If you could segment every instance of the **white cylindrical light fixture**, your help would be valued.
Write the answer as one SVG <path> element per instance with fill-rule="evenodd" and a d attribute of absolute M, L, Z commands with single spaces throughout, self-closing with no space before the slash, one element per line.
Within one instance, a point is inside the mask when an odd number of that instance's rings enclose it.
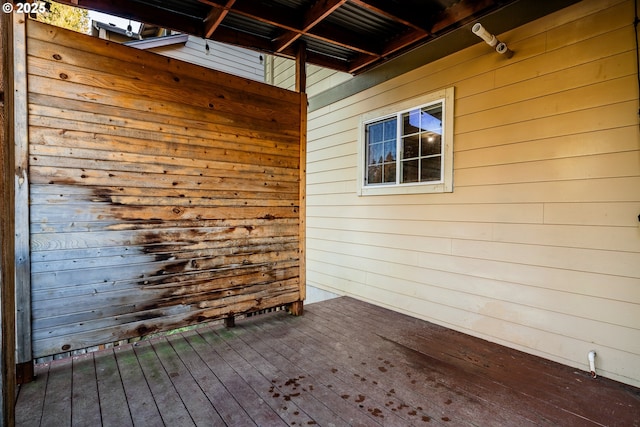
<path fill-rule="evenodd" d="M 506 58 L 510 58 L 513 56 L 513 52 L 507 47 L 506 43 L 500 42 L 496 37 L 496 36 L 488 32 L 480 23 L 475 23 L 472 28 L 472 32 L 485 41 L 489 45 L 495 48 L 498 53 L 505 56 Z"/>
<path fill-rule="evenodd" d="M 501 42 L 499 43 L 498 43 L 496 47 L 496 51 L 500 54 L 504 55 L 507 58 L 511 58 L 513 55 L 513 51 L 510 50 L 505 43 Z"/>
<path fill-rule="evenodd" d="M 488 44 L 494 48 L 498 42 L 497 38 L 486 30 L 480 23 L 475 23 L 472 28 L 472 32 L 482 39 Z"/>

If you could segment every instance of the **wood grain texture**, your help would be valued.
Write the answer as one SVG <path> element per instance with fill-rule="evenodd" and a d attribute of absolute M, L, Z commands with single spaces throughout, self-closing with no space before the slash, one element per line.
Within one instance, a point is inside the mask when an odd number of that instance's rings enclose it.
<path fill-rule="evenodd" d="M 304 299 L 302 249 L 303 227 L 301 201 L 304 195 L 301 173 L 302 115 L 306 114 L 306 97 L 251 81 L 29 21 L 29 174 L 30 178 L 34 356 L 38 357 L 120 340 L 201 322 L 292 303 Z"/>
<path fill-rule="evenodd" d="M 15 414 L 16 376 L 16 358 L 14 350 L 16 346 L 16 328 L 15 303 L 16 299 L 15 280 L 16 269 L 15 260 L 15 221 L 14 212 L 15 160 L 12 141 L 14 132 L 13 119 L 13 61 L 14 43 L 12 38 L 15 15 L 3 13 L 0 18 L 0 193 L 2 200 L 0 207 L 0 396 L 0 425 L 6 426 L 13 425 Z"/>
<path fill-rule="evenodd" d="M 283 310 L 237 320 L 235 327 L 209 326 L 84 355 L 70 364 L 60 360 L 36 367 L 39 373 L 35 382 L 23 386 L 17 402 L 17 427 L 37 425 L 44 414 L 55 417 L 53 406 L 44 403 L 49 391 L 59 396 L 60 421 L 71 411 L 74 421 L 82 403 L 95 398 L 94 389 L 99 389 L 100 415 L 97 425 L 112 425 L 120 417 L 122 425 L 137 425 L 320 426 L 433 426 L 462 425 L 521 426 L 556 425 L 569 426 L 636 425 L 640 419 L 640 396 L 637 389 L 602 377 L 590 379 L 588 371 L 575 369 L 350 298 L 337 298 L 308 305 L 303 317 L 288 316 Z"/>
<path fill-rule="evenodd" d="M 29 196 L 30 180 L 28 174 L 29 168 L 28 153 L 29 149 L 28 132 L 28 103 L 27 46 L 26 24 L 22 18 L 14 20 L 13 35 L 14 39 L 13 70 L 14 89 L 13 94 L 13 125 L 14 153 L 15 161 L 14 166 L 15 234 L 15 268 L 16 310 L 16 363 L 26 363 L 32 361 L 31 322 L 30 302 L 31 298 L 30 260 L 29 227 Z"/>

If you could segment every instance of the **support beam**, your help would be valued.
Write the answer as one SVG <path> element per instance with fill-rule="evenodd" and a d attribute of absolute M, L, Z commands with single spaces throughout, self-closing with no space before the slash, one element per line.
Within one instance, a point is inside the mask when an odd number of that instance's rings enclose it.
<path fill-rule="evenodd" d="M 292 313 L 298 315 L 302 315 L 302 310 L 303 302 L 306 298 L 306 211 L 306 190 L 307 142 L 307 128 L 308 106 L 307 97 L 305 91 L 300 91 L 300 135 L 299 198 L 299 262 L 299 302 L 292 305 Z"/>
<path fill-rule="evenodd" d="M 201 18 L 175 13 L 167 9 L 156 7 L 153 8 L 141 2 L 134 2 L 127 0 L 58 0 L 58 2 L 78 7 L 102 12 L 123 18 L 157 25 L 161 27 L 175 30 L 184 33 L 196 35 L 201 35 L 204 29 Z"/>
<path fill-rule="evenodd" d="M 298 45 L 298 49 L 296 55 L 296 76 L 295 91 L 302 93 L 306 93 L 306 44 L 301 41 Z"/>
<path fill-rule="evenodd" d="M 13 168 L 14 174 L 14 196 L 15 204 L 14 208 L 15 236 L 15 293 L 16 315 L 16 363 L 20 365 L 21 379 L 27 381 L 33 380 L 32 370 L 25 366 L 32 363 L 31 334 L 31 287 L 30 254 L 29 195 L 28 164 L 28 116 L 26 54 L 27 47 L 25 19 L 20 15 L 16 15 L 13 25 L 13 134 L 15 163 Z"/>
<path fill-rule="evenodd" d="M 332 13 L 346 2 L 346 0 L 332 0 L 328 1 L 317 1 L 310 9 L 305 12 L 302 27 L 299 31 L 288 31 L 279 37 L 274 42 L 274 51 L 280 52 L 297 40 L 304 34 L 308 32 L 325 18 Z"/>
<path fill-rule="evenodd" d="M 15 373 L 15 300 L 14 285 L 15 281 L 14 258 L 14 219 L 13 215 L 14 185 L 13 171 L 14 167 L 14 159 L 12 139 L 12 128 L 11 124 L 13 120 L 12 110 L 13 55 L 12 40 L 13 18 L 20 19 L 19 15 L 2 13 L 0 19 L 0 98 L 0 191 L 3 202 L 0 206 L 0 316 L 1 324 L 0 349 L 0 426 L 14 426 L 15 415 L 14 402 L 16 386 Z"/>
<path fill-rule="evenodd" d="M 235 2 L 235 0 L 228 0 L 224 7 L 213 7 L 208 15 L 204 21 L 205 28 L 204 29 L 204 38 L 210 38 L 219 26 Z"/>

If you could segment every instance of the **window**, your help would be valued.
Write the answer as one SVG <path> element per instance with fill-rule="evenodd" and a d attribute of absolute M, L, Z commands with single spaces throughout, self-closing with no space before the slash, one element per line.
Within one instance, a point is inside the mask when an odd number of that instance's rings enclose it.
<path fill-rule="evenodd" d="M 453 87 L 444 90 L 366 114 L 361 119 L 360 142 L 359 195 L 452 192 L 452 157 Z"/>

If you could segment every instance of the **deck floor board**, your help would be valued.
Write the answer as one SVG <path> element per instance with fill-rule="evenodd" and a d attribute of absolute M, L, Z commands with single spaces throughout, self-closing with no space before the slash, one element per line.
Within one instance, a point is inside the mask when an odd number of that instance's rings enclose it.
<path fill-rule="evenodd" d="M 603 378 L 591 379 L 588 373 L 495 344 L 351 298 L 339 298 L 306 306 L 304 316 L 294 317 L 281 311 L 236 321 L 236 327 L 209 326 L 36 366 L 36 381 L 20 386 L 16 408 L 16 426 L 130 425 L 153 426 L 377 426 L 515 426 L 640 426 L 640 389 Z"/>
<path fill-rule="evenodd" d="M 347 335 L 346 339 L 364 343 L 384 337 L 378 348 L 388 356 L 377 358 L 378 370 L 383 372 L 383 380 L 397 382 L 399 376 L 407 375 L 408 384 L 403 386 L 402 382 L 393 388 L 410 392 L 407 397 L 413 406 L 420 404 L 418 399 L 425 399 L 431 403 L 432 409 L 441 419 L 452 420 L 471 419 L 482 425 L 510 424 L 533 425 L 544 423 L 545 419 L 528 407 L 526 412 L 519 408 L 517 414 L 509 410 L 512 394 L 508 388 L 487 375 L 483 368 L 479 373 L 477 363 L 478 357 L 453 359 L 445 355 L 458 351 L 468 356 L 472 352 L 479 352 L 478 345 L 484 343 L 480 340 L 472 346 L 467 342 L 456 343 L 455 349 L 446 342 L 432 342 L 425 346 L 419 339 L 403 316 L 398 319 L 391 314 L 382 325 L 374 324 L 376 332 L 366 336 L 366 331 L 356 334 L 348 328 L 343 331 Z M 335 309 L 329 318 L 327 312 L 319 313 L 318 317 L 337 328 L 341 324 L 351 324 L 355 319 Z M 428 325 L 436 331 L 447 332 L 445 328 Z M 458 381 L 459 374 L 463 374 L 470 381 Z M 372 312 L 368 318 L 376 318 L 381 312 Z M 404 337 L 404 331 L 412 331 L 409 336 Z"/>
<path fill-rule="evenodd" d="M 86 354 L 81 356 L 73 358 L 72 367 L 73 374 L 72 375 L 73 390 L 72 399 L 72 425 L 79 427 L 91 425 L 99 425 L 101 422 L 101 416 L 94 358 L 92 354 Z"/>
<path fill-rule="evenodd" d="M 127 400 L 123 384 L 113 350 L 106 350 L 94 354 L 94 360 L 96 368 L 96 381 L 100 400 L 101 424 L 106 427 L 129 427 L 134 425 L 128 407 Z"/>

